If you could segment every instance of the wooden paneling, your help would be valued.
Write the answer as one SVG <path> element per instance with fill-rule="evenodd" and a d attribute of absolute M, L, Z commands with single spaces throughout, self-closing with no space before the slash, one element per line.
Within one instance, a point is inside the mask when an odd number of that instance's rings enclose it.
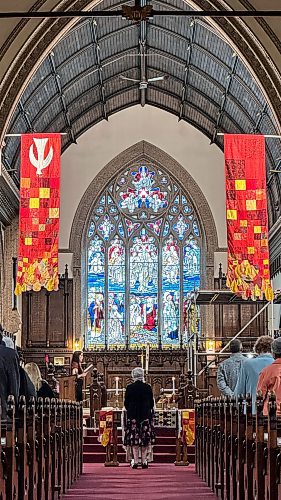
<path fill-rule="evenodd" d="M 40 292 L 27 292 L 22 295 L 22 318 L 23 348 L 43 347 L 50 348 L 58 347 L 59 348 L 72 347 L 73 333 L 73 281 L 67 277 L 61 277 L 59 285 L 59 290 L 55 292 L 49 292 L 43 288 Z"/>

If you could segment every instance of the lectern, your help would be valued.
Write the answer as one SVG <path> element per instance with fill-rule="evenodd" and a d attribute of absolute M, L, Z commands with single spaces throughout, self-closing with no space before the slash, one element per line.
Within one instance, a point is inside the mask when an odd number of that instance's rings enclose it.
<path fill-rule="evenodd" d="M 76 375 L 70 375 L 72 376 L 63 377 L 59 378 L 59 398 L 65 400 L 75 401 L 76 399 Z"/>

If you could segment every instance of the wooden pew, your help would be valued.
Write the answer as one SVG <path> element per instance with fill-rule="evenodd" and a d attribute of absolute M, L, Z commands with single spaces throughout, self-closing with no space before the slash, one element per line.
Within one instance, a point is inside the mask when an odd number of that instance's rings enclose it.
<path fill-rule="evenodd" d="M 281 445 L 277 442 L 281 435 L 281 418 L 277 416 L 275 396 L 270 394 L 268 417 L 263 415 L 263 399 L 257 395 L 256 412 L 256 418 L 252 413 L 252 402 L 250 397 L 246 398 L 246 407 L 241 396 L 237 400 L 221 399 L 215 399 L 196 403 L 196 471 L 216 493 L 219 498 L 226 500 L 278 500 L 281 496 Z"/>
<path fill-rule="evenodd" d="M 7 403 L 7 420 L 1 424 L 1 404 L 0 408 L 0 425 L 2 437 L 0 444 L 0 500 L 58 500 L 62 492 L 66 492 L 68 487 L 76 480 L 82 472 L 83 456 L 83 410 L 82 403 L 59 401 L 39 398 L 36 405 L 33 397 L 26 405 L 25 397 L 21 397 L 16 408 L 13 396 L 10 396 Z"/>

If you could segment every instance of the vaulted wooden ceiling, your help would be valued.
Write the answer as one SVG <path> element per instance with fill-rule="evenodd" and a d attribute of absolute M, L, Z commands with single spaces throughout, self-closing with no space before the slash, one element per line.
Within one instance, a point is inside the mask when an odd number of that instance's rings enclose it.
<path fill-rule="evenodd" d="M 234 43 L 230 44 L 222 33 L 206 20 L 193 17 L 173 17 L 173 10 L 192 11 L 191 7 L 181 0 L 154 0 L 150 2 L 156 10 L 168 9 L 172 12 L 170 17 L 156 17 L 137 25 L 120 17 L 106 18 L 93 17 L 82 19 L 69 29 L 61 40 L 52 47 L 20 96 L 9 122 L 7 133 L 40 132 L 65 132 L 63 143 L 64 150 L 89 128 L 121 109 L 138 104 L 156 106 L 168 111 L 185 120 L 200 130 L 222 149 L 223 137 L 216 132 L 277 134 L 280 127 L 268 97 L 255 77 L 253 72 L 249 70 Z M 281 141 L 267 138 L 267 165 L 272 224 L 279 217 L 281 192 L 279 175 L 270 173 L 281 163 Z M 3 163 L 17 185 L 19 177 L 19 139 L 8 137 L 2 155 Z M 123 2 L 116 0 L 104 0 L 95 7 L 94 11 L 120 8 Z M 168 76 L 165 80 L 152 82 L 140 87 L 139 83 L 122 79 L 121 76 L 143 81 L 163 75 Z"/>

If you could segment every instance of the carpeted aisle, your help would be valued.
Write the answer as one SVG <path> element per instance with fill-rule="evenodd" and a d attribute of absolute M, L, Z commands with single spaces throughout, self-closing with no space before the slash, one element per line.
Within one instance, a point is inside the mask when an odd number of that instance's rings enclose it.
<path fill-rule="evenodd" d="M 107 468 L 100 464 L 84 464 L 84 473 L 79 480 L 62 500 L 87 500 L 91 499 L 98 500 L 171 500 L 175 499 L 180 500 L 203 499 L 207 498 L 211 500 L 217 498 L 205 484 L 199 478 L 195 472 L 194 465 L 187 467 L 177 467 L 172 464 L 152 464 L 148 470 L 137 469 L 133 471 L 127 464 L 123 464 L 115 468 Z"/>

